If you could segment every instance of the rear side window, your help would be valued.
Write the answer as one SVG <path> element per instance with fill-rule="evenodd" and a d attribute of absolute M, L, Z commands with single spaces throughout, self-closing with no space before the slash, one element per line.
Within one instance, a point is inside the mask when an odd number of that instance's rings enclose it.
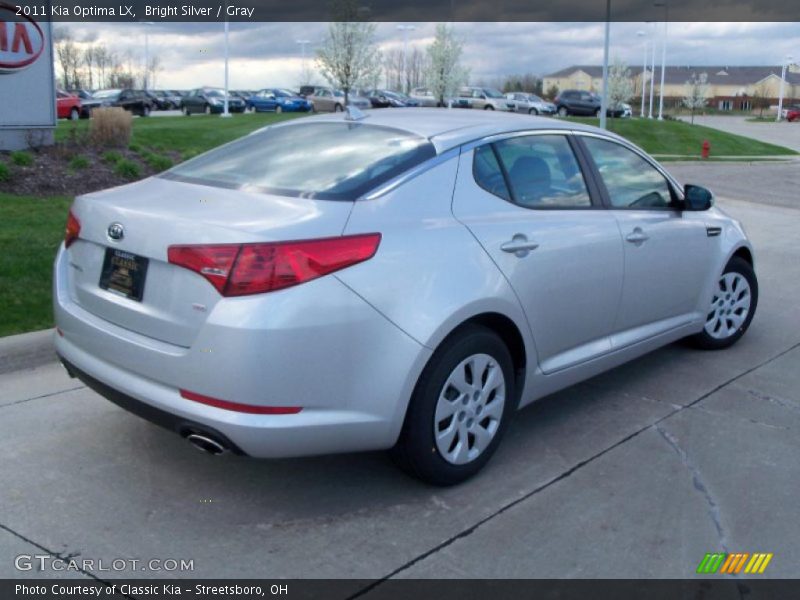
<path fill-rule="evenodd" d="M 425 138 L 400 130 L 361 123 L 326 122 L 296 124 L 271 128 L 247 136 L 180 165 L 163 174 L 164 178 L 232 189 L 334 200 L 352 200 L 394 177 L 436 155 L 433 145 Z"/>
<path fill-rule="evenodd" d="M 516 137 L 497 142 L 493 145 L 500 162 L 497 167 L 504 177 L 506 195 L 493 190 L 484 182 L 478 181 L 478 164 L 480 156 L 476 149 L 474 172 L 479 185 L 488 191 L 526 208 L 559 209 L 591 208 L 591 199 L 578 162 L 566 137 L 562 135 L 537 135 Z"/>
<path fill-rule="evenodd" d="M 478 185 L 490 193 L 509 201 L 512 200 L 506 184 L 506 180 L 491 144 L 476 148 L 473 161 L 473 176 Z"/>

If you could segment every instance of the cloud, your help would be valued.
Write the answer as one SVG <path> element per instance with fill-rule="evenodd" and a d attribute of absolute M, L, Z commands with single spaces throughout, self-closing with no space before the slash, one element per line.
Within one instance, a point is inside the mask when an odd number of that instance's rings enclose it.
<path fill-rule="evenodd" d="M 541 76 L 572 64 L 599 64 L 602 60 L 604 27 L 603 23 L 455 23 L 454 28 L 464 44 L 464 60 L 475 80 L 491 81 L 509 73 L 533 73 Z M 83 44 L 102 43 L 122 56 L 130 53 L 134 61 L 143 64 L 146 35 L 151 54 L 161 57 L 162 70 L 158 75 L 158 86 L 182 89 L 205 85 L 221 85 L 223 80 L 224 33 L 222 23 L 169 23 L 140 24 L 90 23 L 64 25 L 76 41 Z M 699 65 L 704 64 L 745 65 L 778 64 L 788 53 L 800 54 L 800 23 L 672 23 L 668 25 L 667 53 L 669 65 Z M 326 33 L 327 23 L 230 23 L 231 87 L 247 89 L 269 86 L 297 87 L 301 67 L 301 49 L 296 40 L 309 39 L 308 64 L 313 64 L 314 47 L 321 43 Z M 663 24 L 629 23 L 611 23 L 611 56 L 619 58 L 635 68 L 641 64 L 644 40 L 636 34 L 642 30 L 658 43 L 657 61 L 659 63 Z M 402 35 L 393 23 L 377 23 L 376 39 L 382 51 L 402 47 Z M 414 23 L 416 30 L 409 32 L 409 45 L 424 48 L 433 38 L 435 23 Z"/>

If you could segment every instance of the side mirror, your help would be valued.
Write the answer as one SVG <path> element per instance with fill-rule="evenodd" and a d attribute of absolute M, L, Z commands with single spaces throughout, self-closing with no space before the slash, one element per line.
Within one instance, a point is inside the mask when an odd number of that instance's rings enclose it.
<path fill-rule="evenodd" d="M 684 188 L 685 210 L 696 211 L 704 211 L 710 209 L 713 205 L 713 195 L 711 191 L 703 187 L 695 185 L 687 184 Z"/>

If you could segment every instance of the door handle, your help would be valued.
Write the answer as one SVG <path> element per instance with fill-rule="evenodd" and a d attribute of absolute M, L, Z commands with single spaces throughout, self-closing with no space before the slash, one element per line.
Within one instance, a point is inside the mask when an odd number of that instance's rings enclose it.
<path fill-rule="evenodd" d="M 642 244 L 649 239 L 649 236 L 644 233 L 640 227 L 636 227 L 631 233 L 627 235 L 625 239 L 629 242 L 634 244 L 638 246 Z"/>
<path fill-rule="evenodd" d="M 512 253 L 521 258 L 527 256 L 531 250 L 538 248 L 539 244 L 535 242 L 529 241 L 527 237 L 523 234 L 517 234 L 513 236 L 512 240 L 502 244 L 500 248 L 505 252 Z"/>

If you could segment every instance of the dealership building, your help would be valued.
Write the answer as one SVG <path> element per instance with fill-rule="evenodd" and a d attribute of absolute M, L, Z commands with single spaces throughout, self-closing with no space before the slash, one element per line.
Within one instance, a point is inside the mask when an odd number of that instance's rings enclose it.
<path fill-rule="evenodd" d="M 715 66 L 667 66 L 664 75 L 664 96 L 668 106 L 676 105 L 686 94 L 686 83 L 705 75 L 708 88 L 708 106 L 723 111 L 749 111 L 777 106 L 780 93 L 782 66 Z M 546 92 L 555 86 L 558 90 L 573 89 L 602 93 L 602 66 L 574 65 L 543 77 L 543 88 Z M 800 65 L 789 65 L 784 83 L 784 106 L 800 102 Z M 629 66 L 629 73 L 634 84 L 635 98 L 641 98 L 643 70 L 641 66 Z M 644 76 L 647 81 L 654 77 L 656 98 L 660 95 L 661 68 L 656 66 L 654 73 L 648 69 Z"/>

